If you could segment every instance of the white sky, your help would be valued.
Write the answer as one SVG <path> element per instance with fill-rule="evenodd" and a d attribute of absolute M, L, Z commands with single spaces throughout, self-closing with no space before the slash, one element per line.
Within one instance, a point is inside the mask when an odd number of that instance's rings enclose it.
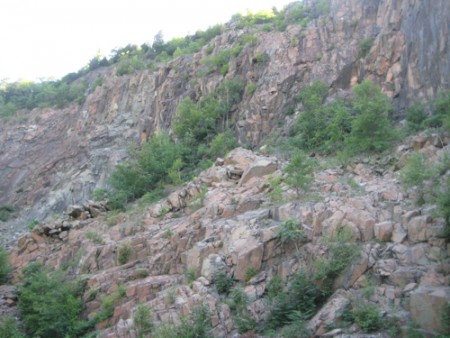
<path fill-rule="evenodd" d="M 203 30 L 217 23 L 226 23 L 234 13 L 244 12 L 248 9 L 256 11 L 274 6 L 280 9 L 294 0 L 113 0 L 0 0 L 0 80 L 6 78 L 13 82 L 20 79 L 35 80 L 42 78 L 59 78 L 70 72 L 76 72 L 88 63 L 100 50 L 104 56 L 109 56 L 111 49 L 122 47 L 130 43 L 139 45 L 145 42 L 151 42 L 158 31 L 162 29 L 165 40 L 194 33 L 199 29 Z"/>

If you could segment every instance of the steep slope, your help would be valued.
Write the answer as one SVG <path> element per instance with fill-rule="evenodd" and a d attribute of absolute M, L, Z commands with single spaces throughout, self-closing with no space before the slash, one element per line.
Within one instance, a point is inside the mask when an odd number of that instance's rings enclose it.
<path fill-rule="evenodd" d="M 98 69 L 84 78 L 91 86 L 98 76 L 103 77 L 103 85 L 91 90 L 82 106 L 73 105 L 65 109 L 34 109 L 25 124 L 6 123 L 0 126 L 0 205 L 13 204 L 21 211 L 18 219 L 1 224 L 2 232 L 8 232 L 8 238 L 21 231 L 29 220 L 49 217 L 54 212 L 61 212 L 69 203 L 76 203 L 88 198 L 94 188 L 104 186 L 107 178 L 117 163 L 127 157 L 126 147 L 130 141 L 139 142 L 156 131 L 170 129 L 177 106 L 183 97 L 189 96 L 196 99 L 213 90 L 224 80 L 240 76 L 248 83 L 257 85 L 254 94 L 248 90 L 241 103 L 235 107 L 233 128 L 242 145 L 258 146 L 272 130 L 277 130 L 279 125 L 288 125 L 290 120 L 285 113 L 296 109 L 295 97 L 305 85 L 320 79 L 327 83 L 337 96 L 343 96 L 352 85 L 365 78 L 370 78 L 379 83 L 387 94 L 394 98 L 400 112 L 413 101 L 435 97 L 439 89 L 449 88 L 448 77 L 450 70 L 448 17 L 450 6 L 447 0 L 439 0 L 435 2 L 332 0 L 329 15 L 313 20 L 304 29 L 299 25 L 291 25 L 283 32 L 264 32 L 261 27 L 233 28 L 233 22 L 207 46 L 194 55 L 175 59 L 153 71 L 139 71 L 130 75 L 116 76 L 114 67 Z M 238 44 L 243 46 L 243 50 L 229 61 L 228 71 L 224 77 L 215 70 L 210 70 L 207 60 Z M 254 37 L 251 43 L 244 43 L 246 35 Z"/>
<path fill-rule="evenodd" d="M 319 301 L 316 314 L 304 312 L 307 321 L 291 337 L 345 334 L 349 337 L 359 337 L 361 332 L 376 331 L 377 337 L 406 336 L 422 332 L 413 325 L 419 325 L 425 334 L 432 335 L 443 329 L 444 325 L 441 315 L 450 300 L 448 245 L 440 236 L 444 223 L 427 207 L 411 207 L 411 198 L 398 181 L 397 167 L 405 156 L 416 149 L 435 162 L 450 151 L 448 138 L 421 135 L 408 140 L 388 157 L 350 162 L 346 167 L 323 163 L 328 168 L 316 171 L 311 192 L 298 198 L 282 181 L 279 204 L 273 204 L 273 187 L 269 177 L 283 175 L 279 169 L 285 164 L 271 157 L 262 156 L 241 148 L 236 149 L 197 178 L 158 203 L 114 216 L 101 214 L 102 203 L 89 203 L 71 212 L 74 217 L 40 225 L 21 239 L 11 258 L 16 274 L 31 262 L 40 262 L 55 268 L 64 268 L 71 275 L 82 276 L 86 286 L 84 290 L 84 315 L 90 320 L 106 309 L 106 299 L 114 299 L 112 311 L 97 326 L 99 337 L 138 337 L 136 310 L 140 306 L 148 306 L 154 312 L 146 320 L 158 327 L 165 324 L 176 324 L 200 304 L 208 305 L 212 321 L 211 335 L 215 337 L 235 337 L 249 331 L 244 337 L 260 337 L 252 329 L 271 322 L 280 325 L 282 309 L 272 315 L 280 299 L 294 305 L 301 302 L 296 298 L 268 298 L 275 291 L 273 279 L 283 282 L 295 279 L 299 271 L 322 276 L 315 281 L 331 296 L 327 301 Z M 248 302 L 241 309 L 220 291 L 221 273 L 225 273 L 235 287 L 246 295 Z M 379 314 L 359 321 L 356 316 L 348 323 L 349 313 L 357 313 L 364 305 Z M 283 238 L 280 232 L 290 222 L 294 224 L 302 236 Z M 306 294 L 315 284 L 304 285 L 298 296 Z M 332 241 L 346 232 L 345 240 Z M 14 298 L 5 294 L 10 303 L 14 304 Z"/>

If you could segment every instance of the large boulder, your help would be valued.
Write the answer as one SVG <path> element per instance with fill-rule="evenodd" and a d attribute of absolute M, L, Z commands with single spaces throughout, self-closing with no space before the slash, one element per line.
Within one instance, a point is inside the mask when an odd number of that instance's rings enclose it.
<path fill-rule="evenodd" d="M 239 182 L 239 186 L 241 186 L 248 182 L 251 179 L 255 177 L 261 177 L 270 174 L 274 172 L 278 169 L 278 163 L 276 159 L 272 158 L 261 158 L 250 164 L 244 172 Z"/>
<path fill-rule="evenodd" d="M 418 324 L 424 329 L 433 332 L 440 332 L 443 330 L 444 326 L 442 315 L 448 308 L 450 301 L 450 287 L 446 286 L 442 286 L 440 287 L 421 287 L 411 294 L 410 303 L 410 308 L 412 320 Z"/>

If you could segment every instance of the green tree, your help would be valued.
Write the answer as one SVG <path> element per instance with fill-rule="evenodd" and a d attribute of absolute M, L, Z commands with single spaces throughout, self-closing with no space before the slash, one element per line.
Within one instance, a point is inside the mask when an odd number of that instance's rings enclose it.
<path fill-rule="evenodd" d="M 352 128 L 348 143 L 351 149 L 356 152 L 379 152 L 388 148 L 396 138 L 396 134 L 388 116 L 389 112 L 393 109 L 387 96 L 381 92 L 381 89 L 374 84 L 370 80 L 366 80 L 360 84 L 355 86 L 353 90 L 353 107 L 357 114 L 352 123 Z"/>
<path fill-rule="evenodd" d="M 147 306 L 140 304 L 139 304 L 136 309 L 133 320 L 135 329 L 138 333 L 138 337 L 140 338 L 145 337 L 146 334 L 150 333 L 153 328 L 153 324 L 151 321 L 151 309 Z"/>
<path fill-rule="evenodd" d="M 287 174 L 286 183 L 292 187 L 296 190 L 297 198 L 301 197 L 299 192 L 308 190 L 310 184 L 313 180 L 312 174 L 313 172 L 313 161 L 306 156 L 301 150 L 297 150 L 293 155 L 289 164 L 286 166 L 285 171 Z"/>
<path fill-rule="evenodd" d="M 11 266 L 9 260 L 9 256 L 6 250 L 1 246 L 0 247 L 0 285 L 6 283 L 8 279 L 8 275 L 11 271 Z"/>
<path fill-rule="evenodd" d="M 34 337 L 57 337 L 76 336 L 80 333 L 79 330 L 81 323 L 79 316 L 82 310 L 82 304 L 80 296 L 80 289 L 78 283 L 67 281 L 62 272 L 51 272 L 41 264 L 33 263 L 24 269 L 24 275 L 21 283 L 18 289 L 18 303 L 22 320 L 28 334 Z"/>
<path fill-rule="evenodd" d="M 291 241 L 294 242 L 296 248 L 297 254 L 299 251 L 297 243 L 298 241 L 305 238 L 305 236 L 303 230 L 299 221 L 294 220 L 290 219 L 283 222 L 280 226 L 278 230 L 277 234 L 280 238 L 282 242 L 287 242 Z"/>
<path fill-rule="evenodd" d="M 9 316 L 10 317 L 6 317 L 0 318 L 0 338 L 26 338 L 24 337 L 26 336 L 21 333 L 15 320 L 13 317 Z"/>
<path fill-rule="evenodd" d="M 304 88 L 298 97 L 299 101 L 302 103 L 304 110 L 295 123 L 290 132 L 291 136 L 296 136 L 296 142 L 299 147 L 303 149 L 312 149 L 322 145 L 325 137 L 324 134 L 327 124 L 325 108 L 323 104 L 328 94 L 328 86 L 324 83 L 320 81 L 316 81 L 311 86 Z"/>

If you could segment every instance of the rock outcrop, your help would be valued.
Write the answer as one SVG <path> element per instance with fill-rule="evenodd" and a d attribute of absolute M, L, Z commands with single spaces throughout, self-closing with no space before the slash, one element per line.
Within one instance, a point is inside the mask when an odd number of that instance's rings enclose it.
<path fill-rule="evenodd" d="M 293 119 L 283 113 L 296 109 L 295 96 L 307 85 L 315 80 L 321 80 L 328 84 L 335 96 L 345 96 L 352 85 L 368 77 L 382 86 L 384 92 L 393 97 L 400 112 L 413 101 L 433 98 L 439 90 L 449 88 L 448 77 L 450 70 L 449 2 L 445 0 L 428 1 L 332 0 L 329 15 L 313 20 L 305 29 L 298 25 L 291 25 L 283 32 L 266 32 L 251 28 L 236 30 L 231 25 L 207 47 L 190 56 L 177 58 L 154 71 L 146 70 L 123 76 L 115 76 L 115 67 L 98 69 L 81 80 L 90 83 L 101 76 L 103 84 L 90 91 L 83 106 L 73 105 L 64 109 L 35 109 L 28 113 L 28 120 L 23 124 L 3 123 L 0 127 L 0 204 L 14 204 L 20 212 L 17 219 L 0 226 L 3 233 L 8 233 L 8 238 L 16 239 L 29 220 L 44 220 L 54 212 L 65 210 L 67 205 L 80 203 L 89 198 L 94 188 L 105 186 L 107 178 L 117 164 L 128 156 L 126 148 L 130 141 L 141 142 L 154 132 L 162 130 L 169 131 L 179 102 L 186 95 L 196 99 L 218 87 L 223 80 L 240 76 L 245 82 L 256 84 L 256 92 L 246 95 L 234 109 L 234 130 L 242 144 L 259 145 L 272 130 L 284 131 L 279 125 L 288 126 Z M 206 66 L 203 61 L 210 50 L 213 55 L 240 42 L 244 35 L 252 35 L 257 39 L 255 45 L 245 45 L 241 53 L 230 61 L 228 74 L 224 77 L 215 72 L 204 75 Z M 360 47 L 364 40 L 368 48 L 365 54 L 361 54 Z M 264 62 L 258 62 L 256 55 L 264 55 Z"/>
<path fill-rule="evenodd" d="M 241 285 L 249 300 L 247 309 L 257 323 L 267 318 L 269 306 L 265 299 L 270 281 L 275 275 L 286 281 L 299 270 L 310 271 L 327 252 L 326 239 L 344 228 L 351 230 L 351 240 L 359 244 L 359 254 L 335 280 L 333 286 L 334 293 L 307 325 L 314 335 L 357 334 L 358 326 L 333 330 L 332 325 L 344 320 L 344 314 L 350 308 L 366 302 L 377 307 L 386 322 L 406 336 L 412 320 L 428 334 L 438 333 L 443 329 L 442 314 L 450 302 L 449 246 L 440 235 L 443 223 L 428 207 L 412 208 L 405 192 L 399 184 L 396 166 L 405 153 L 412 150 L 420 135 L 398 148 L 395 158 L 351 162 L 345 167 L 333 167 L 316 172 L 312 191 L 318 195 L 310 200 L 306 195 L 300 200 L 286 201 L 296 196 L 295 191 L 281 183 L 285 202 L 275 206 L 270 202 L 268 181 L 271 175 L 281 175 L 280 171 L 273 171 L 281 164 L 274 158 L 263 156 L 238 147 L 198 177 L 163 200 L 140 211 L 130 211 L 118 215 L 101 212 L 93 217 L 78 217 L 94 207 L 92 202 L 80 207 L 71 207 L 64 220 L 39 225 L 30 233 L 21 238 L 11 257 L 16 276 L 31 262 L 40 262 L 55 268 L 70 266 L 74 274 L 87 276 L 87 288 L 84 297 L 86 318 L 92 318 L 101 310 L 101 298 L 110 294 L 121 284 L 126 294 L 117 304 L 112 316 L 98 325 L 102 337 L 136 337 L 133 319 L 137 304 L 145 304 L 153 309 L 152 322 L 157 326 L 165 322 L 177 323 L 198 304 L 206 304 L 212 313 L 213 337 L 236 337 L 237 333 L 232 311 L 223 296 L 218 295 L 216 285 L 218 273 L 224 273 Z M 279 235 L 280 225 L 287 220 L 296 220 L 306 236 L 294 243 L 282 241 Z M 449 140 L 444 139 L 443 148 L 437 148 L 425 141 L 420 151 L 436 158 L 450 151 Z M 131 248 L 128 260 L 124 262 L 118 258 L 124 247 Z M 271 170 L 250 170 L 262 164 Z M 199 191 L 207 189 L 202 201 L 198 201 Z M 381 328 L 378 336 L 389 336 Z M 240 172 L 237 178 L 227 172 Z M 244 172 L 253 175 L 246 181 Z"/>

